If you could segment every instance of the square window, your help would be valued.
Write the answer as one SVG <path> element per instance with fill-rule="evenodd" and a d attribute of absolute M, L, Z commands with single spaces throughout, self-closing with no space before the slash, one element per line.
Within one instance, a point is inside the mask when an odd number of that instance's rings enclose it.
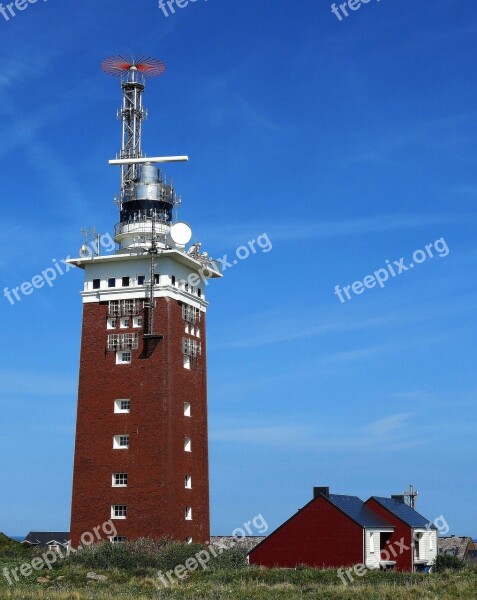
<path fill-rule="evenodd" d="M 193 542 L 193 538 L 191 537 L 187 537 L 186 539 L 186 543 L 188 544 L 192 544 Z"/>
<path fill-rule="evenodd" d="M 127 506 L 125 505 L 112 505 L 111 510 L 111 518 L 114 519 L 126 519 L 127 517 Z"/>
<path fill-rule="evenodd" d="M 111 288 L 116 287 L 116 279 L 114 278 L 108 278 L 108 287 Z"/>
<path fill-rule="evenodd" d="M 141 316 L 137 316 L 133 318 L 133 327 L 135 328 L 139 328 L 143 326 L 143 317 Z"/>
<path fill-rule="evenodd" d="M 129 317 L 122 317 L 120 320 L 120 328 L 128 328 L 129 326 Z"/>
<path fill-rule="evenodd" d="M 184 485 L 186 489 L 192 489 L 192 479 L 190 475 L 186 475 L 184 479 Z"/>
<path fill-rule="evenodd" d="M 125 542 L 127 538 L 123 536 L 112 536 L 114 537 L 110 537 L 110 543 L 113 544 L 118 544 L 123 543 Z"/>
<path fill-rule="evenodd" d="M 185 369 L 189 369 L 190 371 L 191 365 L 191 360 L 190 356 L 186 355 L 184 355 L 183 360 L 183 365 Z"/>
<path fill-rule="evenodd" d="M 130 400 L 128 399 L 118 399 L 114 401 L 114 412 L 117 413 L 130 413 Z"/>
<path fill-rule="evenodd" d="M 122 286 L 125 287 L 129 287 L 130 285 L 130 277 L 128 276 L 124 276 L 126 277 L 122 277 Z"/>
<path fill-rule="evenodd" d="M 154 284 L 157 285 L 160 283 L 160 274 L 155 274 L 154 277 Z"/>
<path fill-rule="evenodd" d="M 191 439 L 187 437 L 186 437 L 184 441 L 184 451 L 187 452 L 191 452 Z"/>
<path fill-rule="evenodd" d="M 139 275 L 137 278 L 137 282 L 139 286 L 141 286 L 145 284 L 145 276 L 143 275 Z"/>
<path fill-rule="evenodd" d="M 184 405 L 184 416 L 189 417 L 191 417 L 191 404 L 187 402 L 185 402 Z"/>
<path fill-rule="evenodd" d="M 116 318 L 109 318 L 107 321 L 107 329 L 115 329 L 116 327 Z"/>
<path fill-rule="evenodd" d="M 130 364 L 132 359 L 132 356 L 130 351 L 118 351 L 116 355 L 116 364 Z"/>
<path fill-rule="evenodd" d="M 192 520 L 192 507 L 188 506 L 185 509 L 185 520 Z"/>
<path fill-rule="evenodd" d="M 128 449 L 129 447 L 129 435 L 127 434 L 118 434 L 120 435 L 115 435 L 113 439 L 113 448 L 116 449 Z"/>
<path fill-rule="evenodd" d="M 93 279 L 93 289 L 100 289 L 100 285 L 101 281 L 100 279 Z"/>
<path fill-rule="evenodd" d="M 127 487 L 128 485 L 128 474 L 126 473 L 114 473 L 112 477 L 112 487 Z"/>

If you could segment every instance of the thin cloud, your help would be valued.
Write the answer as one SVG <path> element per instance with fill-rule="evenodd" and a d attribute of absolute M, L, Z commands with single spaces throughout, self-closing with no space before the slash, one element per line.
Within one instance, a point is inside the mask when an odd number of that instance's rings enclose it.
<path fill-rule="evenodd" d="M 226 225 L 214 224 L 213 228 L 201 227 L 201 234 L 209 243 L 220 244 L 226 251 L 232 245 L 239 246 L 245 244 L 251 239 L 262 233 L 267 233 L 272 243 L 296 241 L 300 242 L 346 237 L 353 235 L 382 234 L 392 231 L 405 230 L 443 224 L 469 224 L 469 215 L 443 214 L 395 214 L 393 215 L 375 215 L 360 219 L 337 221 L 302 221 L 282 223 L 268 222 Z M 476 220 L 471 217 L 470 222 Z"/>
<path fill-rule="evenodd" d="M 211 432 L 210 441 L 271 446 L 290 447 L 297 449 L 328 451 L 345 451 L 356 450 L 369 451 L 373 450 L 388 451 L 415 447 L 427 443 L 422 435 L 416 438 L 412 422 L 413 415 L 407 412 L 388 416 L 362 426 L 357 433 L 354 427 L 352 432 L 347 428 L 336 429 L 327 428 L 325 432 L 310 426 L 284 425 L 261 427 L 226 428 L 222 427 Z"/>

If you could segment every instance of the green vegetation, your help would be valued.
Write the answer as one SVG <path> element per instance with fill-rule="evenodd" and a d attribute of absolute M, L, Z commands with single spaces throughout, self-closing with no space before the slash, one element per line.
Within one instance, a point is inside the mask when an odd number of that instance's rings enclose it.
<path fill-rule="evenodd" d="M 252 568 L 247 566 L 245 554 L 237 548 L 228 550 L 210 561 L 208 570 L 199 569 L 187 574 L 184 580 L 168 587 L 163 586 L 158 577 L 158 571 L 164 573 L 187 561 L 205 547 L 188 545 L 167 540 L 156 542 L 145 540 L 118 545 L 105 544 L 83 550 L 57 562 L 52 570 L 44 569 L 28 577 L 20 577 L 20 581 L 11 587 L 2 574 L 3 568 L 16 568 L 38 556 L 38 550 L 26 548 L 0 535 L 0 599 L 23 600 L 111 600 L 135 599 L 220 600 L 224 598 L 232 600 L 309 600 L 317 598 L 327 600 L 449 600 L 453 599 L 474 600 L 477 596 L 477 571 L 466 564 L 459 565 L 459 570 L 448 569 L 444 560 L 438 559 L 438 572 L 429 575 L 391 572 L 370 572 L 362 577 L 356 577 L 351 585 L 344 586 L 333 569 L 323 570 L 301 568 L 296 570 Z M 447 566 L 457 569 L 457 563 Z"/>

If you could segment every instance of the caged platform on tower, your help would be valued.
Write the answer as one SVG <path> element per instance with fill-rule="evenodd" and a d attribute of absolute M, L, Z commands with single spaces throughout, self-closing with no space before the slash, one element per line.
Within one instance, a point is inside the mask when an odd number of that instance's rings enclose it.
<path fill-rule="evenodd" d="M 114 543 L 145 537 L 157 539 L 167 537 L 183 541 L 204 543 L 210 541 L 206 361 L 206 289 L 209 279 L 221 277 L 219 268 L 196 243 L 188 248 L 192 233 L 186 222 L 173 222 L 173 211 L 180 201 L 170 180 L 157 165 L 187 160 L 186 156 L 145 158 L 141 143 L 142 123 L 147 116 L 142 101 L 146 78 L 162 75 L 165 64 L 157 59 L 113 57 L 101 63 L 103 70 L 120 78 L 124 101 L 118 115 L 122 122 L 122 147 L 120 155 L 108 162 L 121 168 L 121 189 L 118 199 L 120 217 L 115 229 L 116 253 L 102 256 L 81 250 L 80 257 L 68 261 L 84 270 L 83 313 L 71 522 L 71 543 L 76 548 L 83 533 L 90 532 L 112 518 L 118 533 L 109 540 Z"/>

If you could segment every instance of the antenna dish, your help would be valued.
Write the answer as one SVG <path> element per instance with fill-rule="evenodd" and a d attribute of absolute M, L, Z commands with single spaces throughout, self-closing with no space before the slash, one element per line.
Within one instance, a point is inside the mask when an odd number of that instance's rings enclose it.
<path fill-rule="evenodd" d="M 189 243 L 192 237 L 192 231 L 189 225 L 185 222 L 179 221 L 172 225 L 169 232 L 168 236 L 173 243 L 178 246 L 184 246 Z"/>
<path fill-rule="evenodd" d="M 137 57 L 117 56 L 113 56 L 106 59 L 100 64 L 103 71 L 111 75 L 119 77 L 130 70 L 138 71 L 143 75 L 147 77 L 157 77 L 163 74 L 166 69 L 166 65 L 163 61 L 151 57 L 141 56 Z"/>

